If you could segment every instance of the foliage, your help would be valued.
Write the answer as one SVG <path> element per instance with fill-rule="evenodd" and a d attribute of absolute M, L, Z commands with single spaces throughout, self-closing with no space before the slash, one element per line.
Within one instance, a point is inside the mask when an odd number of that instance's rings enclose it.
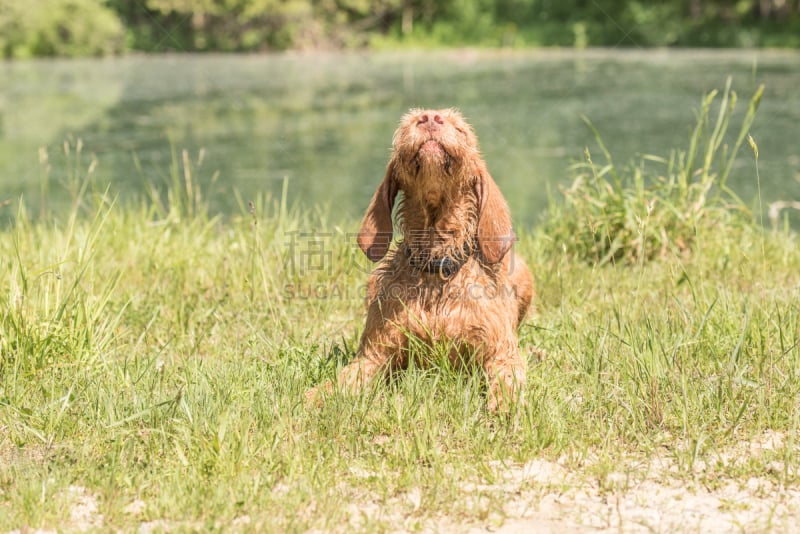
<path fill-rule="evenodd" d="M 121 51 L 123 43 L 123 27 L 116 14 L 100 0 L 0 0 L 0 55 L 11 58 L 37 56 L 71 56 L 104 55 Z"/>
<path fill-rule="evenodd" d="M 754 0 L 734 3 L 724 0 L 668 1 L 653 3 L 630 0 L 607 0 L 602 2 L 533 0 L 339 0 L 334 2 L 315 0 L 205 0 L 199 3 L 180 0 L 147 0 L 139 6 L 113 0 L 124 20 L 155 38 L 149 49 L 157 49 L 161 46 L 183 50 L 241 50 L 299 48 L 329 46 L 360 46 L 368 43 L 506 46 L 753 46 L 784 43 L 789 46 L 799 45 L 794 35 L 800 20 L 800 6 L 794 2 Z M 156 26 L 152 21 L 164 21 Z"/>
<path fill-rule="evenodd" d="M 150 43 L 154 49 L 201 50 L 223 50 L 228 51 L 262 49 L 280 49 L 303 45 L 304 38 L 313 39 L 315 28 L 310 3 L 302 0 L 205 0 L 198 2 L 179 0 L 149 0 L 138 5 L 132 5 L 120 1 L 120 5 L 126 12 L 123 16 L 132 17 L 139 27 L 144 26 L 157 41 Z M 168 25 L 153 28 L 151 21 L 162 19 L 169 21 Z M 303 31 L 309 35 L 300 35 Z"/>
<path fill-rule="evenodd" d="M 125 0 L 0 0 L 0 44 L 7 58 L 35 55 L 85 55 L 117 52 L 121 47 L 121 20 L 127 35 L 126 44 L 134 49 L 148 51 L 242 51 L 302 48 L 423 45 L 446 46 L 474 45 L 500 47 L 517 46 L 800 46 L 800 2 L 789 0 L 708 0 L 645 2 L 638 0 L 606 0 L 597 3 L 584 0 L 343 0 L 146 0 L 131 2 Z"/>
<path fill-rule="evenodd" d="M 593 263 L 623 262 L 635 263 L 670 254 L 683 254 L 691 251 L 699 227 L 713 231 L 723 231 L 732 225 L 741 225 L 748 212 L 744 205 L 726 185 L 729 172 L 754 119 L 764 88 L 760 86 L 751 99 L 739 132 L 732 146 L 727 143 L 725 137 L 737 103 L 737 94 L 732 90 L 730 77 L 723 92 L 716 121 L 712 121 L 711 112 L 718 91 L 711 91 L 703 100 L 687 150 L 673 150 L 668 159 L 647 155 L 637 164 L 620 170 L 616 167 L 596 130 L 586 119 L 607 161 L 603 166 L 594 163 L 587 147 L 585 163 L 577 166 L 578 173 L 571 187 L 564 191 L 565 203 L 553 203 L 545 233 L 553 238 L 553 244 L 571 256 Z M 652 170 L 653 163 L 665 168 L 662 174 Z"/>

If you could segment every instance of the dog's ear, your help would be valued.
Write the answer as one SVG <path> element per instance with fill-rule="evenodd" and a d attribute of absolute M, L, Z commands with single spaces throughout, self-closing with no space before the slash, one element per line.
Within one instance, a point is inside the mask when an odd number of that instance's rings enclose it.
<path fill-rule="evenodd" d="M 384 257 L 387 252 L 393 236 L 392 213 L 398 190 L 396 180 L 394 176 L 394 164 L 392 160 L 388 166 L 385 177 L 374 194 L 364 217 L 358 236 L 358 243 L 361 249 L 370 260 L 375 262 Z"/>
<path fill-rule="evenodd" d="M 475 190 L 478 202 L 478 225 L 477 234 L 479 247 L 485 259 L 491 263 L 499 263 L 514 243 L 515 237 L 512 229 L 510 213 L 507 204 L 498 187 L 485 168 L 480 168 L 475 185 Z"/>

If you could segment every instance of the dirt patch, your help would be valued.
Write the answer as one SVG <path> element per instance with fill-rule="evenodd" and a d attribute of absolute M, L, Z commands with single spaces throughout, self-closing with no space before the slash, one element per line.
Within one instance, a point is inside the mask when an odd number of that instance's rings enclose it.
<path fill-rule="evenodd" d="M 487 525 L 474 525 L 468 532 L 492 531 L 507 534 L 528 532 L 547 533 L 581 532 L 606 533 L 667 532 L 671 533 L 796 532 L 800 517 L 800 489 L 778 482 L 788 470 L 780 460 L 765 461 L 763 475 L 732 478 L 716 471 L 739 461 L 767 454 L 777 457 L 786 440 L 781 433 L 767 432 L 694 464 L 690 475 L 680 474 L 675 462 L 666 456 L 658 456 L 647 462 L 634 462 L 621 466 L 618 471 L 590 477 L 591 465 L 585 465 L 580 470 L 567 468 L 568 462 L 559 461 L 533 460 L 523 465 L 495 464 L 498 482 L 490 485 L 466 485 L 464 489 L 479 507 L 481 498 L 499 492 L 505 501 L 501 512 L 490 518 Z"/>
<path fill-rule="evenodd" d="M 781 433 L 766 432 L 750 439 L 740 441 L 725 450 L 696 459 L 689 468 L 678 466 L 674 456 L 667 453 L 621 462 L 611 471 L 597 460 L 587 459 L 578 463 L 567 458 L 552 461 L 538 458 L 522 463 L 496 461 L 490 464 L 491 476 L 479 481 L 463 483 L 461 498 L 474 513 L 468 515 L 484 519 L 466 523 L 455 514 L 431 519 L 418 514 L 424 508 L 425 496 L 421 488 L 413 488 L 384 500 L 357 490 L 343 482 L 337 491 L 343 498 L 347 521 L 333 531 L 368 530 L 375 520 L 392 530 L 398 531 L 530 533 L 550 534 L 581 533 L 711 533 L 748 532 L 792 533 L 800 522 L 800 488 L 797 484 L 796 461 L 782 461 L 793 457 L 791 441 Z M 97 499 L 89 490 L 80 486 L 69 486 L 61 495 L 69 507 L 69 521 L 59 529 L 75 532 L 102 530 L 105 518 L 99 512 Z M 199 523 L 157 519 L 139 522 L 139 533 L 202 529 Z M 244 515 L 219 526 L 233 531 L 250 530 L 259 519 Z M 142 518 L 147 504 L 138 498 L 123 509 L 128 516 Z M 380 473 L 352 467 L 349 473 L 357 479 L 380 477 Z M 278 496 L 290 490 L 280 483 L 273 490 Z M 313 501 L 303 513 L 315 514 Z"/>
<path fill-rule="evenodd" d="M 10 534 L 30 533 L 35 534 L 52 534 L 56 532 L 84 532 L 101 530 L 104 522 L 103 515 L 99 513 L 98 500 L 86 488 L 72 484 L 60 493 L 57 498 L 63 499 L 69 507 L 69 519 L 56 530 L 46 529 L 34 529 L 24 528 L 10 531 Z"/>
<path fill-rule="evenodd" d="M 780 489 L 769 480 L 753 477 L 743 484 L 731 480 L 711 490 L 693 483 L 668 482 L 651 478 L 633 482 L 626 476 L 618 475 L 619 488 L 602 487 L 597 483 L 570 481 L 557 490 L 510 492 L 511 497 L 504 506 L 505 521 L 494 531 L 508 534 L 518 532 L 603 532 L 700 532 L 705 533 L 750 532 L 795 532 L 800 507 L 800 493 L 795 490 Z"/>
<path fill-rule="evenodd" d="M 490 464 L 491 475 L 479 481 L 464 483 L 462 500 L 472 512 L 468 516 L 484 518 L 466 524 L 455 514 L 434 519 L 421 519 L 416 515 L 424 501 L 422 490 L 414 489 L 395 495 L 387 500 L 373 499 L 350 490 L 346 507 L 349 529 L 360 530 L 376 520 L 398 532 L 417 530 L 436 532 L 496 532 L 504 534 L 551 533 L 698 533 L 761 532 L 784 533 L 796 532 L 800 519 L 800 489 L 795 482 L 794 461 L 785 464 L 782 460 L 791 451 L 783 434 L 770 431 L 735 443 L 725 450 L 698 454 L 690 466 L 678 464 L 676 458 L 686 462 L 688 448 L 679 455 L 665 450 L 648 458 L 630 458 L 609 469 L 607 464 L 591 458 L 577 462 L 566 457 L 556 461 L 534 459 L 523 464 L 497 461 Z M 379 473 L 352 467 L 351 474 L 359 479 L 379 478 Z M 343 495 L 348 494 L 348 485 L 339 488 Z"/>
<path fill-rule="evenodd" d="M 70 530 L 74 531 L 83 532 L 100 528 L 103 524 L 103 517 L 98 510 L 98 503 L 95 497 L 82 487 L 73 485 L 67 488 L 67 497 L 70 504 Z"/>

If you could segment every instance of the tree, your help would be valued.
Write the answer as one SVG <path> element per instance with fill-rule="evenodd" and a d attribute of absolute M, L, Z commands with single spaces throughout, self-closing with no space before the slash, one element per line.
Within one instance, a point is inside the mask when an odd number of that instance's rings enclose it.
<path fill-rule="evenodd" d="M 124 39 L 123 27 L 117 15 L 100 0 L 0 0 L 0 53 L 5 57 L 101 55 L 116 53 L 123 49 Z"/>

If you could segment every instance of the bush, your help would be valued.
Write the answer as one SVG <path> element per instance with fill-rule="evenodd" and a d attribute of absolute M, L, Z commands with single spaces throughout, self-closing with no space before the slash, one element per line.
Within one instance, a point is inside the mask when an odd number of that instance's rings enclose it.
<path fill-rule="evenodd" d="M 614 164 L 598 133 L 585 117 L 608 163 L 601 166 L 594 163 L 590 151 L 586 148 L 586 162 L 575 167 L 578 172 L 571 186 L 563 191 L 564 203 L 552 202 L 542 231 L 553 239 L 553 244 L 572 258 L 598 264 L 622 262 L 631 264 L 649 260 L 671 253 L 683 254 L 690 253 L 698 227 L 722 228 L 744 218 L 752 219 L 743 202 L 727 187 L 726 182 L 737 153 L 751 126 L 763 92 L 763 86 L 759 87 L 751 99 L 737 138 L 731 148 L 723 141 L 738 98 L 728 78 L 716 121 L 711 121 L 711 107 L 719 92 L 713 91 L 704 98 L 688 148 L 684 150 L 673 150 L 668 159 L 645 155 L 638 164 L 619 170 Z M 664 166 L 666 172 L 652 172 L 653 164 Z"/>
<path fill-rule="evenodd" d="M 7 58 L 16 58 L 36 56 L 69 56 L 106 55 L 121 51 L 123 42 L 124 33 L 122 25 L 115 13 L 105 6 L 101 0 L 0 0 L 0 54 Z"/>

